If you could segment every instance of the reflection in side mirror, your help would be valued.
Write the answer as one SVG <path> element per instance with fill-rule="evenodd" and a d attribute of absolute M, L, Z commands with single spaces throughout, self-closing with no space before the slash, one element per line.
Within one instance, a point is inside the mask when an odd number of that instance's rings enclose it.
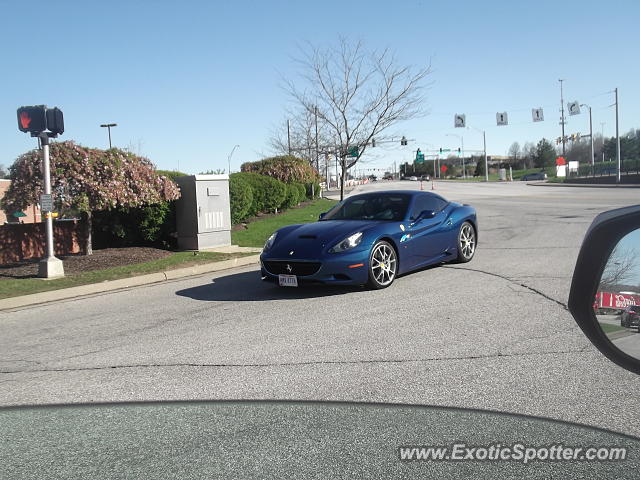
<path fill-rule="evenodd" d="M 640 360 L 640 228 L 624 236 L 614 248 L 604 268 L 594 302 L 594 307 L 600 328 L 614 345 L 623 352 Z"/>

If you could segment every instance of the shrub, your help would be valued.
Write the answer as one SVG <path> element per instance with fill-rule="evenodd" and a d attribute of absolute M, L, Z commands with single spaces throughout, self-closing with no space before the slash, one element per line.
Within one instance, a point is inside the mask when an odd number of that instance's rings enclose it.
<path fill-rule="evenodd" d="M 299 203 L 298 199 L 299 195 L 299 191 L 295 186 L 295 184 L 291 184 L 287 185 L 285 183 L 287 193 L 284 204 L 283 204 L 282 208 L 290 208 L 297 205 Z"/>
<path fill-rule="evenodd" d="M 246 219 L 252 211 L 252 206 L 254 197 L 253 190 L 249 182 L 239 174 L 232 174 L 229 178 L 230 206 L 232 224 L 236 224 Z"/>
<path fill-rule="evenodd" d="M 320 185 L 317 181 L 312 183 L 307 183 L 305 184 L 306 194 L 306 198 L 312 199 L 319 198 L 320 194 Z"/>
<path fill-rule="evenodd" d="M 253 216 L 260 212 L 269 213 L 273 212 L 277 209 L 281 208 L 285 201 L 287 193 L 285 184 L 277 179 L 254 173 L 246 172 L 241 172 L 233 175 L 244 179 L 251 187 L 253 194 L 253 200 L 248 215 Z"/>
<path fill-rule="evenodd" d="M 293 183 L 292 186 L 296 189 L 298 194 L 297 197 L 296 205 L 300 203 L 306 199 L 306 189 L 304 185 L 305 184 L 297 183 Z"/>
<path fill-rule="evenodd" d="M 137 207 L 122 207 L 95 212 L 93 216 L 92 228 L 93 246 L 97 248 L 143 246 L 166 248 L 175 248 L 176 244 L 175 229 L 175 201 L 164 201 L 159 203 Z"/>
<path fill-rule="evenodd" d="M 305 160 L 294 156 L 287 155 L 267 158 L 256 162 L 248 162 L 241 165 L 241 172 L 251 172 L 275 178 L 286 183 L 291 183 L 298 182 L 302 183 L 317 180 L 318 175 L 315 169 Z"/>

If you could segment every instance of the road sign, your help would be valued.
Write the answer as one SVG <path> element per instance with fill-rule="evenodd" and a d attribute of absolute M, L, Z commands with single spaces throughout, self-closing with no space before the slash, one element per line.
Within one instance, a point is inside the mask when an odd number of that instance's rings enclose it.
<path fill-rule="evenodd" d="M 500 126 L 508 125 L 508 119 L 507 112 L 498 112 L 497 114 L 496 112 L 496 117 L 497 125 Z"/>
<path fill-rule="evenodd" d="M 416 153 L 415 163 L 421 164 L 424 163 L 424 159 L 425 159 L 424 153 L 421 152 L 419 148 Z"/>
<path fill-rule="evenodd" d="M 569 115 L 575 115 L 580 114 L 580 106 L 578 101 L 573 101 L 575 102 L 570 102 L 567 104 L 569 113 Z"/>
<path fill-rule="evenodd" d="M 358 155 L 358 150 L 359 152 L 358 146 L 353 146 L 348 149 L 348 154 L 346 154 L 350 157 L 357 157 Z"/>
<path fill-rule="evenodd" d="M 541 108 L 536 108 L 532 109 L 532 117 L 534 122 L 537 122 L 544 121 L 543 109 Z"/>
<path fill-rule="evenodd" d="M 52 194 L 41 194 L 40 199 L 40 208 L 42 212 L 49 212 L 53 211 L 53 198 Z"/>
<path fill-rule="evenodd" d="M 466 126 L 466 115 L 464 114 L 456 114 L 454 118 L 454 126 L 457 128 L 465 128 Z"/>
<path fill-rule="evenodd" d="M 440 153 L 446 152 L 450 152 L 452 150 L 450 149 L 446 149 L 440 148 L 439 151 L 440 149 Z"/>

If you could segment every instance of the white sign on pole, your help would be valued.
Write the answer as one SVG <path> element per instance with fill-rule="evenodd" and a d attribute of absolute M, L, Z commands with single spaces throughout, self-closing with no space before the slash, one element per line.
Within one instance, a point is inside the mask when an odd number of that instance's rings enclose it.
<path fill-rule="evenodd" d="M 568 107 L 569 115 L 575 115 L 580 114 L 580 106 L 578 101 L 573 101 L 575 102 L 570 102 L 568 103 Z"/>
<path fill-rule="evenodd" d="M 532 117 L 534 122 L 537 122 L 544 121 L 543 109 L 541 108 L 536 108 L 532 109 Z"/>
<path fill-rule="evenodd" d="M 497 125 L 500 126 L 508 125 L 508 119 L 507 112 L 497 112 L 496 117 Z"/>
<path fill-rule="evenodd" d="M 40 199 L 40 208 L 42 212 L 52 212 L 53 210 L 53 198 L 52 194 L 41 194 Z"/>
<path fill-rule="evenodd" d="M 464 128 L 466 125 L 466 115 L 464 114 L 455 114 L 454 121 L 454 126 L 457 128 Z"/>

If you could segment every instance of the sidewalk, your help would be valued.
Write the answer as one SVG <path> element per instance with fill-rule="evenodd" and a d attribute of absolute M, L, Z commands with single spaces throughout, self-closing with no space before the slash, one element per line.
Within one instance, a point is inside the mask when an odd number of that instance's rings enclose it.
<path fill-rule="evenodd" d="M 194 266 L 109 281 L 56 290 L 21 296 L 8 298 L 0 300 L 0 311 L 11 310 L 63 300 L 73 299 L 81 297 L 126 289 L 134 287 L 158 283 L 215 272 L 242 266 L 257 265 L 259 261 L 259 254 L 221 261 L 202 264 Z M 219 249 L 208 249 L 207 251 L 223 251 Z M 250 250 L 233 250 L 237 251 L 252 251 Z M 235 247 L 241 249 L 244 247 Z"/>

